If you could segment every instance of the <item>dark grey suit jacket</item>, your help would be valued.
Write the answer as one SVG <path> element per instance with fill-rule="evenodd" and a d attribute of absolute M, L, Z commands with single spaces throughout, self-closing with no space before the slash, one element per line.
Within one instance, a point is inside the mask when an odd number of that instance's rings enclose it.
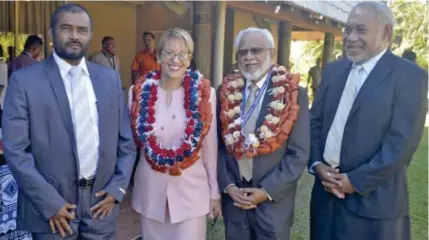
<path fill-rule="evenodd" d="M 351 109 L 345 128 L 342 143 L 339 170 L 347 174 L 351 183 L 358 192 L 347 196 L 342 203 L 350 211 L 360 216 L 379 219 L 388 219 L 397 218 L 408 215 L 407 167 L 422 137 L 426 112 L 427 100 L 428 76 L 426 72 L 410 62 L 400 58 L 387 51 L 382 57 L 369 75 L 359 92 Z M 329 129 L 332 124 L 352 63 L 344 59 L 327 65 L 322 77 L 322 81 L 311 110 L 311 150 L 309 168 L 316 161 L 324 161 L 323 153 Z M 324 190 L 320 180 L 316 177 L 312 195 L 311 211 L 315 214 L 326 209 L 326 205 L 330 198 L 329 193 Z"/>
<path fill-rule="evenodd" d="M 66 202 L 78 205 L 78 166 L 77 151 L 70 109 L 66 92 L 58 67 L 52 56 L 41 62 L 13 73 L 7 90 L 3 116 L 3 133 L 4 153 L 11 171 L 17 182 L 21 192 L 18 201 L 18 220 L 21 227 L 32 232 L 44 233 L 50 231 L 48 221 Z M 135 145 L 131 133 L 129 116 L 122 93 L 119 75 L 114 71 L 87 61 L 87 65 L 97 101 L 100 140 L 99 151 L 99 159 L 93 193 L 104 190 L 114 196 L 117 201 L 121 201 L 124 195 L 120 189 L 126 190 L 128 185 L 135 158 Z M 94 197 L 91 201 L 92 206 L 102 199 Z M 112 214 L 109 218 L 114 218 L 116 214 Z M 115 213 L 119 212 L 116 206 Z"/>
<path fill-rule="evenodd" d="M 295 195 L 298 180 L 303 172 L 308 161 L 310 144 L 308 100 L 307 93 L 303 88 L 299 88 L 299 96 L 298 103 L 300 107 L 298 117 L 287 141 L 276 151 L 268 155 L 257 156 L 253 160 L 253 176 L 252 183 L 254 187 L 263 188 L 271 196 L 273 201 L 267 201 L 259 205 L 256 209 L 256 217 L 259 224 L 264 230 L 271 232 L 277 232 L 281 239 L 287 239 L 285 235 L 289 236 L 289 228 L 293 222 L 294 205 Z M 231 155 L 227 153 L 221 133 L 220 133 L 222 127 L 218 126 L 219 134 L 218 175 L 219 188 L 222 193 L 222 205 L 224 218 L 226 222 L 243 222 L 246 212 L 238 208 L 233 205 L 233 201 L 228 195 L 224 193 L 224 189 L 230 184 L 234 184 L 240 187 L 241 183 L 239 170 L 237 160 Z M 271 96 L 269 92 L 271 88 L 271 80 L 264 98 L 259 117 L 256 126 L 259 127 L 263 122 L 264 118 L 267 113 L 268 105 L 271 101 Z M 220 102 L 216 105 L 220 108 Z"/>

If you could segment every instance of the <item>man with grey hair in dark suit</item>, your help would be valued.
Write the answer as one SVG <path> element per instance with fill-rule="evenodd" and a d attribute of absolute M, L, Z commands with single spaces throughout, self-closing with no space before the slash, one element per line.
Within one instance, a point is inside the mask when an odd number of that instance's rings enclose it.
<path fill-rule="evenodd" d="M 298 75 L 290 75 L 284 66 L 275 67 L 273 61 L 275 49 L 273 37 L 269 31 L 256 28 L 250 28 L 240 32 L 236 39 L 236 54 L 239 72 L 226 77 L 218 92 L 219 141 L 218 180 L 222 196 L 222 206 L 227 240 L 285 240 L 290 239 L 290 231 L 293 223 L 295 195 L 299 178 L 303 172 L 307 163 L 309 154 L 309 117 L 307 93 L 304 89 L 298 86 Z"/>
<path fill-rule="evenodd" d="M 18 224 L 20 228 L 30 231 L 34 240 L 81 239 L 101 240 L 115 240 L 115 219 L 119 211 L 119 205 L 126 192 L 135 159 L 135 144 L 132 136 L 128 111 L 124 102 L 119 74 L 113 70 L 87 61 L 83 57 L 87 51 L 92 34 L 90 14 L 82 6 L 71 3 L 60 6 L 54 12 L 51 19 L 51 33 L 54 45 L 54 54 L 41 62 L 17 71 L 12 74 L 6 96 L 3 115 L 3 140 L 5 157 L 21 191 L 18 200 Z"/>
<path fill-rule="evenodd" d="M 411 239 L 407 181 L 407 168 L 420 142 L 423 132 L 425 117 L 425 109 L 427 104 L 428 74 L 414 64 L 395 55 L 389 49 L 393 33 L 394 19 L 391 11 L 385 3 L 375 2 L 361 2 L 354 7 L 349 16 L 345 27 L 344 36 L 345 58 L 327 65 L 325 70 L 311 110 L 311 149 L 309 165 L 309 171 L 315 174 L 315 178 L 310 207 L 311 240 L 357 240 L 370 239 L 407 240 Z"/>

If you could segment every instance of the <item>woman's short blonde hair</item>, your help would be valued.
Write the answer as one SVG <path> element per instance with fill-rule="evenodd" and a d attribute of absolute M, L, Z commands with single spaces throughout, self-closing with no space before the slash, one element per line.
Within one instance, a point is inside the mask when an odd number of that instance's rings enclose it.
<path fill-rule="evenodd" d="M 194 50 L 194 43 L 191 36 L 186 30 L 179 28 L 172 28 L 165 31 L 159 41 L 157 46 L 158 58 L 160 59 L 163 51 L 169 39 L 175 38 L 182 39 L 184 42 L 189 54 L 192 55 Z"/>

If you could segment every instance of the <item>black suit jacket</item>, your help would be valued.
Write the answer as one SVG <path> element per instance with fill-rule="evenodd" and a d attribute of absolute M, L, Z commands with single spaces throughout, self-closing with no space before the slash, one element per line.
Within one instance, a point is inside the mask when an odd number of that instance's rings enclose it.
<path fill-rule="evenodd" d="M 372 71 L 361 88 L 354 102 L 345 126 L 341 149 L 340 164 L 339 168 L 341 173 L 347 173 L 349 180 L 357 192 L 347 196 L 342 203 L 349 211 L 364 217 L 383 219 L 395 218 L 408 215 L 407 168 L 417 148 L 422 136 L 426 112 L 428 76 L 426 72 L 410 62 L 400 58 L 387 51 L 381 58 Z M 311 147 L 309 167 L 316 161 L 324 161 L 323 154 L 328 133 L 331 126 L 352 65 L 350 61 L 344 59 L 327 65 L 322 77 L 322 81 L 311 110 Z M 312 214 L 324 210 L 332 195 L 324 190 L 320 180 L 316 177 L 312 195 L 311 208 Z"/>

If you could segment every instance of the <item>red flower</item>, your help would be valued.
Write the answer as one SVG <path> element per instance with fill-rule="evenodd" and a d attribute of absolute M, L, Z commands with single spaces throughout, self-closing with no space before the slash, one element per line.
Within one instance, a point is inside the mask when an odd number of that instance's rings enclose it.
<path fill-rule="evenodd" d="M 183 147 L 180 148 L 176 150 L 176 155 L 181 156 L 185 155 L 184 154 L 184 150 Z"/>
<path fill-rule="evenodd" d="M 194 126 L 195 124 L 195 120 L 191 118 L 188 123 L 188 126 Z"/>
<path fill-rule="evenodd" d="M 156 137 L 152 135 L 150 135 L 148 139 L 150 143 L 151 142 L 156 142 Z"/>
<path fill-rule="evenodd" d="M 157 146 L 153 148 L 152 151 L 157 155 L 158 155 L 162 152 L 161 151 Z"/>
<path fill-rule="evenodd" d="M 156 96 L 157 94 L 157 90 L 155 86 L 153 85 L 151 88 L 150 92 L 151 96 Z"/>
<path fill-rule="evenodd" d="M 147 121 L 149 124 L 153 124 L 155 121 L 155 117 L 150 115 L 147 117 Z"/>
<path fill-rule="evenodd" d="M 148 108 L 148 111 L 149 115 L 154 115 L 155 114 L 155 110 L 153 106 L 152 106 Z"/>
<path fill-rule="evenodd" d="M 185 109 L 189 109 L 190 108 L 190 104 L 188 100 L 187 102 L 184 103 L 184 107 Z"/>
<path fill-rule="evenodd" d="M 193 128 L 191 127 L 187 127 L 185 131 L 186 134 L 188 135 L 192 135 L 193 131 Z"/>
<path fill-rule="evenodd" d="M 168 157 L 170 158 L 174 158 L 175 156 L 175 151 L 173 150 L 168 150 Z"/>
<path fill-rule="evenodd" d="M 157 144 L 156 140 L 154 139 L 149 138 L 148 142 L 149 140 L 149 143 L 150 146 L 152 147 L 150 148 L 154 148 Z"/>
<path fill-rule="evenodd" d="M 145 126 L 145 132 L 148 132 L 153 130 L 153 128 L 150 124 L 149 126 Z"/>
<path fill-rule="evenodd" d="M 152 95 L 149 100 L 150 102 L 151 100 L 150 106 L 154 106 L 156 101 L 157 101 L 157 96 L 156 95 Z"/>
<path fill-rule="evenodd" d="M 161 152 L 160 156 L 161 155 L 163 157 L 167 157 L 168 153 L 169 152 L 165 149 L 162 149 Z"/>
<path fill-rule="evenodd" d="M 190 144 L 185 142 L 183 145 L 184 150 L 188 150 L 188 151 L 192 149 L 190 148 L 192 148 Z"/>
<path fill-rule="evenodd" d="M 186 94 L 184 98 L 184 102 L 186 103 L 190 103 L 190 97 Z"/>
<path fill-rule="evenodd" d="M 192 117 L 192 111 L 187 109 L 186 110 L 186 115 L 188 118 Z"/>

